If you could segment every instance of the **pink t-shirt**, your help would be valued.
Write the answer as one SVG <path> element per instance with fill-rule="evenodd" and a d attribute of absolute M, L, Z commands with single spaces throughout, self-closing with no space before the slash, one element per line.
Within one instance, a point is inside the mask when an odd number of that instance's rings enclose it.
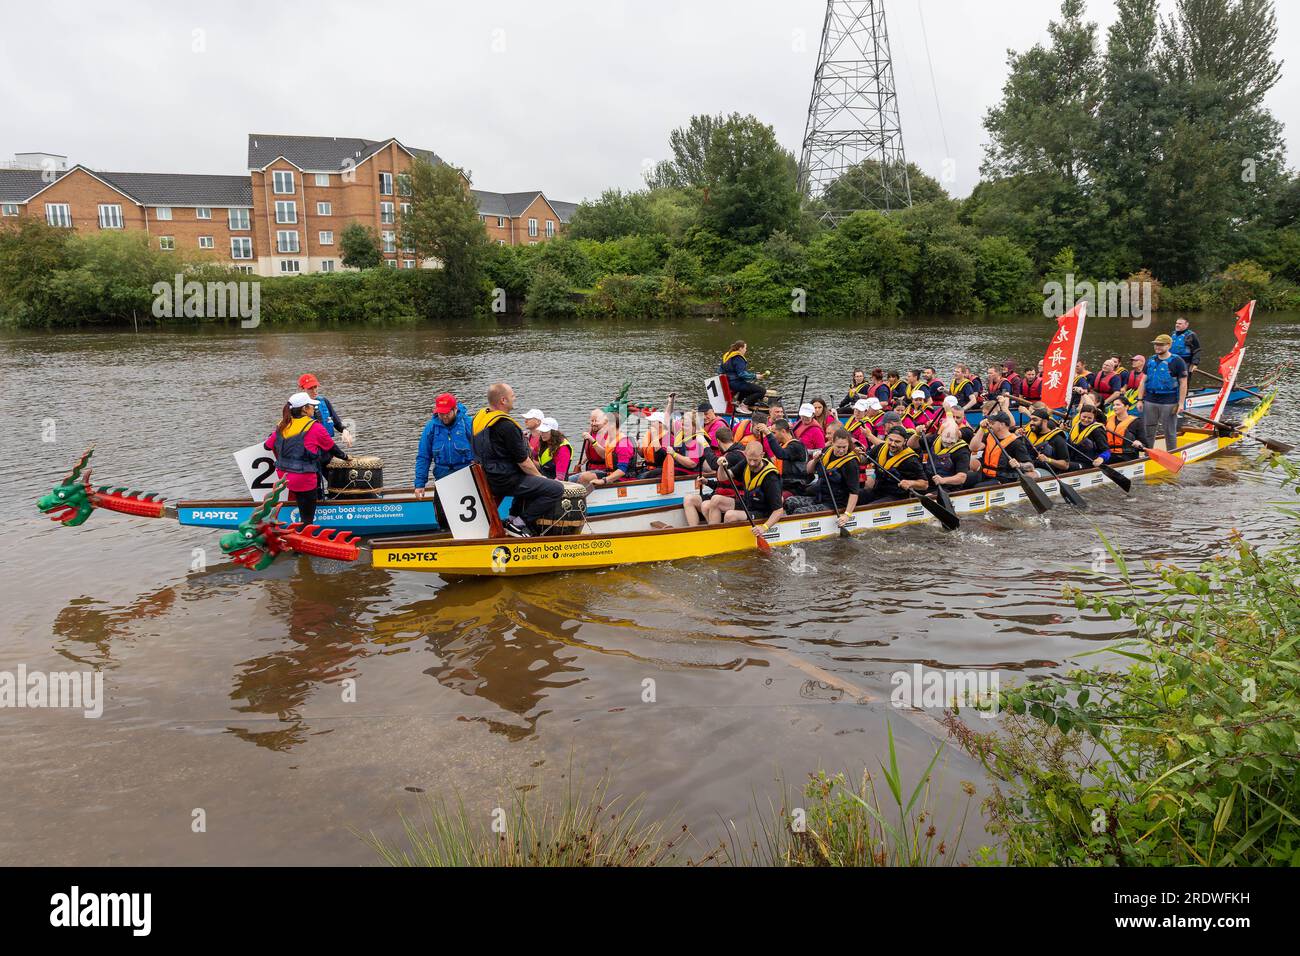
<path fill-rule="evenodd" d="M 826 439 L 824 427 L 814 420 L 806 423 L 801 419 L 794 429 L 794 434 L 805 446 L 809 451 L 818 450 L 824 448 L 826 444 Z"/>
<path fill-rule="evenodd" d="M 304 440 L 304 447 L 310 452 L 318 454 L 333 447 L 335 443 L 323 425 L 318 422 L 314 422 L 307 428 Z M 277 468 L 277 475 L 285 480 L 288 490 L 292 492 L 311 491 L 317 487 L 317 473 L 283 472 Z M 265 448 L 273 451 L 278 429 L 275 429 L 264 443 Z"/>

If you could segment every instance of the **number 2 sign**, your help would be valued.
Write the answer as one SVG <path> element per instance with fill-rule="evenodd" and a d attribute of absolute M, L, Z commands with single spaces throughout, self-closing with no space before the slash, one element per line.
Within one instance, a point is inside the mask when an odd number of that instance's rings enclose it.
<path fill-rule="evenodd" d="M 274 454 L 266 449 L 260 443 L 237 451 L 233 456 L 254 501 L 262 501 L 271 491 L 277 478 L 274 465 Z"/>

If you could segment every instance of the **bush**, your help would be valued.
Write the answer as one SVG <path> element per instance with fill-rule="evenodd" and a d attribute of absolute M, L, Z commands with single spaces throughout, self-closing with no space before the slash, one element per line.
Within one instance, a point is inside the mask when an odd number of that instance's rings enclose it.
<path fill-rule="evenodd" d="M 560 271 L 545 264 L 539 264 L 533 271 L 523 309 L 524 314 L 529 317 L 568 317 L 574 315 L 577 310 L 571 294 L 569 280 Z"/>
<path fill-rule="evenodd" d="M 974 294 L 987 312 L 1004 313 L 1018 311 L 1027 307 L 1033 293 L 1033 265 L 1028 252 L 1007 237 L 992 236 L 979 239 L 975 248 L 975 277 Z"/>

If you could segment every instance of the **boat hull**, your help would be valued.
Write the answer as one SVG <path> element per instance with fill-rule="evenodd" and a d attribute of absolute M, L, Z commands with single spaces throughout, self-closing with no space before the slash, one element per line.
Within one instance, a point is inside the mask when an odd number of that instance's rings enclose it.
<path fill-rule="evenodd" d="M 456 541 L 448 537 L 386 540 L 371 547 L 371 560 L 375 567 L 434 572 L 445 576 L 520 575 L 606 568 L 631 564 L 699 558 L 755 550 L 754 536 L 747 523 L 687 528 L 681 508 L 665 507 L 635 514 L 615 515 L 589 522 L 590 533 L 563 536 Z M 862 506 L 851 515 L 847 527 L 851 534 L 935 521 L 914 499 Z M 783 546 L 835 537 L 839 531 L 834 512 L 785 517 L 765 534 L 772 545 Z M 960 516 L 973 515 L 1026 502 L 1027 495 L 1018 483 L 952 494 L 953 507 Z M 1235 437 L 1221 438 L 1201 430 L 1186 430 L 1179 436 L 1178 451 L 1189 464 L 1215 454 L 1239 440 Z M 1133 481 L 1168 473 L 1154 461 L 1142 458 L 1113 466 Z M 1111 483 L 1097 468 L 1064 475 L 1062 480 L 1080 492 Z M 1050 497 L 1061 497 L 1055 481 L 1043 477 L 1038 483 Z M 649 528 L 651 520 L 664 527 Z"/>

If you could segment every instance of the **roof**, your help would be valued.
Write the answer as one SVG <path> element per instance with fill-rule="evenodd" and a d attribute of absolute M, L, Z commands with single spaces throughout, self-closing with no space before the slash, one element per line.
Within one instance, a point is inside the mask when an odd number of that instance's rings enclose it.
<path fill-rule="evenodd" d="M 580 204 L 570 202 L 551 199 L 548 196 L 548 201 L 555 212 L 560 219 L 561 223 L 567 225 Z"/>
<path fill-rule="evenodd" d="M 253 206 L 251 181 L 248 176 L 156 173 L 108 172 L 95 171 L 95 175 L 145 205 L 212 206 Z"/>
<path fill-rule="evenodd" d="M 437 165 L 443 162 L 432 150 L 407 147 L 394 139 L 374 140 L 352 137 L 331 137 L 249 133 L 248 138 L 248 166 L 249 170 L 262 169 L 282 156 L 303 171 L 330 172 L 357 165 L 390 143 L 396 142 L 398 146 Z"/>
<path fill-rule="evenodd" d="M 34 195 L 51 184 L 45 177 L 46 173 L 42 170 L 20 169 L 0 169 L 0 202 L 13 203 L 25 203 Z M 55 171 L 55 181 L 65 175 L 69 171 Z"/>
<path fill-rule="evenodd" d="M 539 190 L 509 193 L 499 193 L 475 189 L 471 191 L 477 202 L 479 214 L 489 216 L 507 216 L 513 218 L 521 216 L 539 196 L 545 199 L 544 194 Z M 557 208 L 555 214 L 560 215 Z M 562 222 L 567 221 L 561 217 Z"/>

